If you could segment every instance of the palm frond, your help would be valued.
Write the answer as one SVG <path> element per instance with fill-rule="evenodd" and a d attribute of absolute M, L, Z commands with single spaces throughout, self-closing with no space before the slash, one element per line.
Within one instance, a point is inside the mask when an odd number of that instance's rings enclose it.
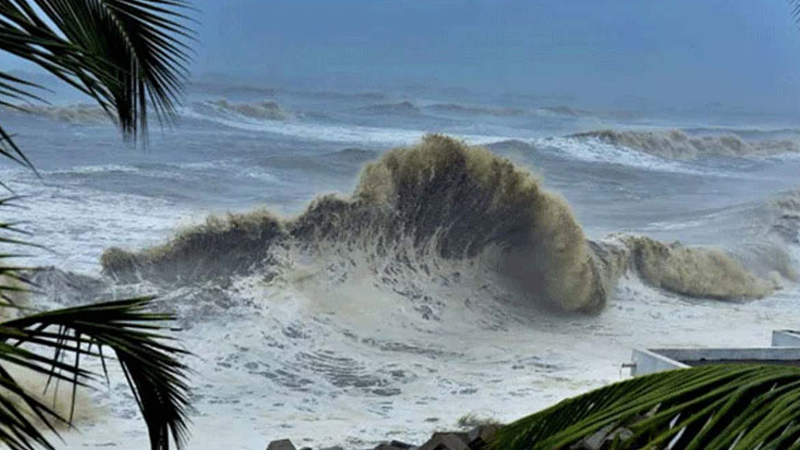
<path fill-rule="evenodd" d="M 173 320 L 173 316 L 147 312 L 153 298 L 139 298 L 90 305 L 40 313 L 0 323 L 0 361 L 21 366 L 42 375 L 71 383 L 73 387 L 73 406 L 75 389 L 96 379 L 98 375 L 81 368 L 84 358 L 100 358 L 107 376 L 103 347 L 112 350 L 126 377 L 146 423 L 152 450 L 168 450 L 172 441 L 181 449 L 187 436 L 188 388 L 186 377 L 187 367 L 177 358 L 188 353 L 169 343 L 169 339 L 160 334 L 165 329 L 158 323 Z M 17 417 L 22 413 L 12 405 L 4 405 L 0 394 L 0 443 L 6 437 L 11 439 L 10 445 L 20 449 L 34 450 L 33 443 L 52 448 L 40 432 L 23 421 L 3 422 L 2 412 Z M 26 393 L 8 373 L 3 374 L 0 367 L 0 386 L 9 385 L 11 391 L 22 397 L 29 410 L 53 430 L 56 422 L 71 422 L 72 417 L 61 417 Z M 28 346 L 52 351 L 52 356 L 46 356 L 40 351 L 26 350 Z"/>
<path fill-rule="evenodd" d="M 116 117 L 124 136 L 135 139 L 147 134 L 148 110 L 152 109 L 162 124 L 172 119 L 185 82 L 188 48 L 184 41 L 193 37 L 184 25 L 186 4 L 183 0 L 0 0 L 0 49 L 34 63 L 95 100 L 111 117 Z M 40 313 L 0 323 L 0 409 L 0 442 L 13 450 L 54 449 L 49 441 L 31 420 L 38 419 L 53 433 L 57 422 L 72 423 L 74 408 L 67 417 L 62 417 L 23 388 L 5 366 L 15 365 L 55 380 L 73 384 L 72 409 L 77 387 L 87 385 L 98 376 L 82 368 L 85 358 L 99 358 L 106 378 L 108 374 L 103 349 L 111 349 L 125 375 L 146 423 L 152 450 L 168 450 L 172 441 L 179 448 L 183 446 L 187 433 L 188 387 L 186 381 L 187 367 L 178 359 L 187 352 L 173 345 L 160 333 L 171 316 L 146 312 L 152 298 L 139 298 Z M 3 251 L 0 257 L 0 307 L 14 307 L 12 295 L 29 290 L 32 284 L 24 268 L 5 263 L 18 255 Z M 24 109 L 24 103 L 43 100 L 36 93 L 41 87 L 4 72 L 0 72 L 0 108 Z M 10 134 L 0 124 L 0 156 L 33 168 Z M 20 246 L 33 245 L 18 236 L 25 233 L 16 224 L 0 220 L 0 245 Z M 8 206 L 15 198 L 0 199 L 0 206 Z"/>
<path fill-rule="evenodd" d="M 12 136 L 0 125 L 0 155 L 25 166 L 35 171 L 35 168 L 14 141 Z"/>
<path fill-rule="evenodd" d="M 32 285 L 26 273 L 29 269 L 9 263 L 22 255 L 0 251 L 0 307 L 17 306 L 13 297 L 19 294 L 27 293 Z M 0 246 L 9 247 L 30 247 L 34 248 L 39 246 L 29 242 L 23 237 L 29 233 L 17 227 L 17 224 L 0 220 Z M 0 197 L 0 207 L 6 208 L 16 206 L 16 202 L 22 197 L 19 196 L 11 196 L 7 197 Z"/>
<path fill-rule="evenodd" d="M 792 16 L 795 20 L 796 22 L 800 23 L 800 0 L 787 0 L 788 3 L 790 7 Z"/>
<path fill-rule="evenodd" d="M 560 403 L 546 410 L 522 419 L 501 429 L 491 447 L 497 450 L 521 450 L 585 448 L 579 445 L 587 439 L 604 444 L 603 449 L 763 449 L 788 449 L 800 446 L 800 368 L 791 366 L 765 365 L 712 365 L 703 367 L 658 373 L 618 383 Z"/>
<path fill-rule="evenodd" d="M 186 378 L 187 368 L 179 359 L 187 352 L 169 343 L 169 339 L 159 334 L 166 330 L 164 322 L 174 320 L 171 315 L 148 313 L 153 298 L 139 298 L 39 313 L 0 322 L 0 442 L 12 450 L 54 449 L 39 425 L 34 424 L 34 419 L 56 435 L 57 424 L 72 424 L 74 410 L 63 417 L 19 383 L 7 369 L 10 364 L 55 381 L 72 385 L 72 409 L 75 404 L 75 395 L 77 387 L 91 385 L 103 375 L 108 379 L 106 354 L 115 356 L 135 397 L 148 430 L 152 450 L 168 450 L 172 442 L 181 449 L 187 436 L 188 388 Z M 0 295 L 2 306 L 19 308 L 13 297 L 20 293 L 27 293 L 34 286 L 29 277 L 30 269 L 9 263 L 18 255 L 0 251 Z M 14 246 L 37 246 L 28 242 L 17 224 L 0 221 L 0 244 Z M 84 364 L 88 358 L 100 359 L 103 374 L 87 371 Z M 20 197 L 0 198 L 0 207 L 13 206 Z"/>
<path fill-rule="evenodd" d="M 0 49 L 33 62 L 96 100 L 109 114 L 115 116 L 125 136 L 135 138 L 146 135 L 148 120 L 148 109 L 152 109 L 161 123 L 171 122 L 187 76 L 186 67 L 189 61 L 187 40 L 192 39 L 191 31 L 183 24 L 189 19 L 184 12 L 188 5 L 182 0 L 0 0 Z M 11 80 L 7 80 L 7 94 L 27 96 L 31 91 L 15 85 L 16 91 L 8 89 Z"/>

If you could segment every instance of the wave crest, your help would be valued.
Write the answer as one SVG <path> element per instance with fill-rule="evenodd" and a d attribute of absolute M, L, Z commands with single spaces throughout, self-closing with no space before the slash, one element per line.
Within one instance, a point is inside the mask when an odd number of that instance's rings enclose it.
<path fill-rule="evenodd" d="M 280 121 L 293 119 L 295 117 L 281 108 L 276 102 L 270 101 L 265 101 L 249 103 L 243 103 L 231 102 L 225 99 L 205 103 L 213 107 L 218 110 L 224 112 L 237 114 L 249 118 L 263 120 L 271 120 Z"/>
<path fill-rule="evenodd" d="M 682 160 L 690 160 L 705 156 L 732 156 L 736 157 L 753 156 L 768 156 L 800 152 L 800 146 L 797 142 L 788 140 L 770 140 L 746 141 L 735 135 L 709 136 L 703 136 L 693 137 L 680 130 L 638 131 L 631 131 L 607 129 L 573 134 L 568 137 L 579 139 L 594 139 L 608 144 L 625 147 L 667 159 Z"/>
<path fill-rule="evenodd" d="M 627 272 L 632 272 L 649 285 L 688 297 L 717 299 L 721 300 L 730 299 L 762 298 L 774 292 L 777 287 L 774 281 L 760 278 L 747 271 L 744 266 L 731 256 L 717 249 L 700 247 L 690 248 L 678 243 L 666 244 L 644 236 L 628 235 L 616 235 L 594 244 L 593 248 L 600 255 L 607 266 L 607 270 L 615 276 L 620 276 Z"/>
<path fill-rule="evenodd" d="M 241 274 L 259 273 L 269 277 L 283 263 L 281 257 L 286 251 L 303 252 L 315 260 L 325 260 L 343 278 L 356 266 L 367 267 L 377 282 L 399 276 L 438 279 L 466 264 L 476 277 L 490 274 L 515 294 L 539 305 L 570 311 L 599 311 L 605 304 L 618 278 L 629 271 L 638 274 L 646 283 L 684 295 L 709 298 L 753 298 L 767 295 L 774 287 L 747 272 L 738 262 L 718 251 L 663 244 L 644 237 L 617 236 L 598 242 L 589 242 L 566 202 L 559 196 L 545 190 L 538 179 L 507 160 L 448 137 L 431 135 L 415 146 L 393 150 L 365 166 L 353 195 L 347 199 L 329 195 L 315 200 L 302 215 L 290 220 L 279 219 L 265 211 L 233 215 L 225 219 L 211 218 L 204 224 L 184 231 L 164 245 L 138 252 L 108 249 L 102 259 L 104 272 L 117 280 L 130 282 L 144 279 L 172 283 L 176 281 L 192 282 Z"/>
<path fill-rule="evenodd" d="M 73 105 L 46 106 L 38 105 L 25 105 L 23 108 L 25 113 L 55 121 L 67 123 L 84 125 L 105 124 L 109 125 L 114 124 L 116 119 L 108 114 L 107 112 L 97 105 L 81 104 L 75 104 Z"/>
<path fill-rule="evenodd" d="M 521 116 L 525 114 L 525 110 L 517 108 L 502 108 L 481 106 L 457 104 L 458 103 L 442 103 L 429 106 L 428 109 L 437 112 L 463 115 L 483 115 L 499 117 L 510 117 Z"/>
<path fill-rule="evenodd" d="M 376 104 L 359 108 L 358 111 L 374 114 L 388 115 L 415 116 L 422 115 L 422 110 L 415 104 L 409 101 L 404 101 L 398 103 Z"/>

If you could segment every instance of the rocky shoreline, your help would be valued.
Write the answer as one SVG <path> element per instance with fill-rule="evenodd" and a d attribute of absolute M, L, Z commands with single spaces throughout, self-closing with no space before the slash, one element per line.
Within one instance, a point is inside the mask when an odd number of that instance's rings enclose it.
<path fill-rule="evenodd" d="M 394 440 L 382 443 L 370 450 L 488 450 L 488 443 L 502 426 L 495 424 L 477 426 L 469 432 L 435 432 L 430 439 L 421 445 L 417 445 Z M 314 450 L 306 446 L 299 449 L 288 439 L 273 441 L 267 446 L 267 450 Z M 336 446 L 318 450 L 349 450 L 342 447 Z"/>

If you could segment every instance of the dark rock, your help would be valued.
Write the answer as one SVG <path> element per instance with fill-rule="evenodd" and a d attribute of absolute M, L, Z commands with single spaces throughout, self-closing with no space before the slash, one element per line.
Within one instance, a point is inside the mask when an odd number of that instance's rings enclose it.
<path fill-rule="evenodd" d="M 390 443 L 383 443 L 372 449 L 375 450 L 403 450 L 406 448 L 402 447 L 399 447 L 395 446 Z"/>
<path fill-rule="evenodd" d="M 486 448 L 488 443 L 492 440 L 501 427 L 500 425 L 494 424 L 482 425 L 475 428 L 468 433 L 468 444 L 471 450 L 482 450 Z"/>
<path fill-rule="evenodd" d="M 608 442 L 612 442 L 617 439 L 624 441 L 633 437 L 634 433 L 630 430 L 626 428 L 619 428 L 609 435 L 606 440 Z"/>
<path fill-rule="evenodd" d="M 268 445 L 267 450 L 297 450 L 290 440 L 285 439 L 283 440 L 277 440 L 273 441 Z"/>
<path fill-rule="evenodd" d="M 417 447 L 413 445 L 398 441 L 394 440 L 388 443 L 383 443 L 377 446 L 374 450 L 409 450 Z"/>
<path fill-rule="evenodd" d="M 601 429 L 590 436 L 586 437 L 569 448 L 576 450 L 603 450 L 611 447 L 615 441 L 624 441 L 633 437 L 633 432 L 627 428 L 619 427 L 619 423 L 613 423 Z"/>
<path fill-rule="evenodd" d="M 467 443 L 469 438 L 467 433 L 434 433 L 433 437 L 419 448 L 417 450 L 470 450 L 470 449 Z"/>
<path fill-rule="evenodd" d="M 608 437 L 617 427 L 619 423 L 613 423 L 603 428 L 591 435 L 586 437 L 569 448 L 573 450 L 601 450 L 603 447 Z"/>

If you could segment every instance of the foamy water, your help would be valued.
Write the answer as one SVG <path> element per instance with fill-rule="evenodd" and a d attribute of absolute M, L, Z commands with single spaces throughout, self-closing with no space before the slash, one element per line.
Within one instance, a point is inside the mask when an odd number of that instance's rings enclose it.
<path fill-rule="evenodd" d="M 81 303 L 96 296 L 159 293 L 162 308 L 178 314 L 182 345 L 192 351 L 193 449 L 237 448 L 262 450 L 270 440 L 287 437 L 306 447 L 372 448 L 377 440 L 397 439 L 420 443 L 434 430 L 452 429 L 465 413 L 507 422 L 565 398 L 625 377 L 622 367 L 633 347 L 767 345 L 771 329 L 796 327 L 798 294 L 792 271 L 796 265 L 800 210 L 795 177 L 800 161 L 788 156 L 743 155 L 681 160 L 615 142 L 568 137 L 581 129 L 574 115 L 553 114 L 539 128 L 531 125 L 537 106 L 506 114 L 503 105 L 427 108 L 409 116 L 369 106 L 401 103 L 367 96 L 296 96 L 260 99 L 251 107 L 236 97 L 212 109 L 188 106 L 181 124 L 171 134 L 155 135 L 147 152 L 121 146 L 112 126 L 78 122 L 68 113 L 9 118 L 8 123 L 42 171 L 42 181 L 22 169 L 3 165 L 3 181 L 27 198 L 3 214 L 27 222 L 37 242 L 52 248 L 29 262 L 61 269 L 38 276 L 45 293 L 39 304 L 52 307 Z M 123 450 L 146 446 L 144 426 L 116 368 L 112 385 L 92 394 L 99 408 L 65 438 L 69 447 L 113 445 Z M 489 144 L 490 153 L 461 157 L 464 170 L 453 170 L 453 159 L 430 157 L 432 150 L 362 169 L 394 146 L 414 145 L 429 131 L 445 132 L 475 144 Z M 111 251 L 102 276 L 101 256 L 114 246 L 137 257 L 135 267 L 116 264 Z M 197 228 L 209 215 L 239 211 L 237 228 L 222 220 Z M 593 314 L 552 312 L 594 304 L 601 291 L 605 307 Z M 210 237 L 206 246 L 176 246 L 172 239 L 191 235 Z M 681 277 L 675 269 L 695 264 L 691 277 Z M 339 197 L 308 204 L 329 191 Z M 729 128 L 762 130 L 759 124 L 744 124 Z M 571 242 L 571 252 L 552 243 Z"/>

